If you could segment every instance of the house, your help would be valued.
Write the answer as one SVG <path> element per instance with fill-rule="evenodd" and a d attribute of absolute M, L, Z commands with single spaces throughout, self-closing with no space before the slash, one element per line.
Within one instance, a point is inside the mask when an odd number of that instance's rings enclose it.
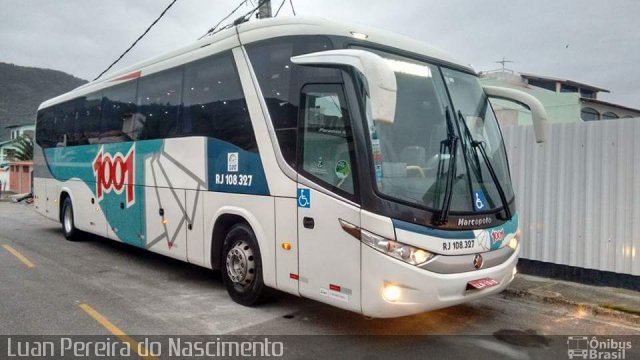
<path fill-rule="evenodd" d="M 15 146 L 15 140 L 24 135 L 34 139 L 35 129 L 35 124 L 31 123 L 25 123 L 27 124 L 15 125 L 5 127 L 10 130 L 10 139 L 4 141 L 0 141 L 0 167 L 7 166 L 9 161 L 14 160 L 14 155 L 16 150 Z"/>
<path fill-rule="evenodd" d="M 31 183 L 33 167 L 33 161 L 13 161 L 9 163 L 9 183 L 8 190 L 17 194 L 30 193 L 31 191 Z"/>
<path fill-rule="evenodd" d="M 546 109 L 551 123 L 609 120 L 621 118 L 640 118 L 640 109 L 620 105 L 598 99 L 598 94 L 611 91 L 599 87 L 572 80 L 516 72 L 509 70 L 499 70 L 480 73 L 482 85 L 488 85 L 509 87 L 526 92 L 540 100 Z M 530 114 L 526 109 L 510 102 L 499 100 L 491 100 L 497 117 L 502 125 L 524 125 L 531 124 Z"/>
<path fill-rule="evenodd" d="M 16 141 L 19 137 L 25 135 L 34 140 L 35 128 L 35 124 L 30 123 L 8 126 L 10 138 L 0 142 L 0 191 L 10 191 L 18 193 L 23 193 L 30 192 L 31 182 L 31 174 L 33 166 L 32 161 L 15 161 Z"/>

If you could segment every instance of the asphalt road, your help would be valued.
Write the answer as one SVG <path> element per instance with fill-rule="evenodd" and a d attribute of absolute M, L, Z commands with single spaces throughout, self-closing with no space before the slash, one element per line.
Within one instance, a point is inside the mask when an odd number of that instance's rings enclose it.
<path fill-rule="evenodd" d="M 314 337 L 292 338 L 291 342 L 301 345 L 291 347 L 289 354 L 295 357 L 304 355 L 376 359 L 391 355 L 423 357 L 429 355 L 463 358 L 567 358 L 567 335 L 640 335 L 640 324 L 624 324 L 611 319 L 583 314 L 567 308 L 497 295 L 452 308 L 399 319 L 371 319 L 322 304 L 280 293 L 270 302 L 257 308 L 246 308 L 232 302 L 224 289 L 219 273 L 177 261 L 105 239 L 89 236 L 81 242 L 69 242 L 64 239 L 59 225 L 36 214 L 31 206 L 0 202 L 0 245 L 8 245 L 32 263 L 34 267 L 28 267 L 5 247 L 0 247 L 0 334 L 109 335 L 111 331 L 79 305 L 86 304 L 126 334 L 169 335 L 368 335 L 364 337 Z M 374 337 L 370 335 L 443 335 L 432 337 Z M 640 350 L 640 336 L 634 340 L 637 344 L 627 356 Z"/>

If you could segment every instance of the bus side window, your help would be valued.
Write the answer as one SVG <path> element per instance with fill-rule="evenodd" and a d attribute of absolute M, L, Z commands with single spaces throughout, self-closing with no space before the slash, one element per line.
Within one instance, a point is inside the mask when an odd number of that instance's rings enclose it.
<path fill-rule="evenodd" d="M 257 153 L 258 149 L 246 102 L 232 53 L 228 51 L 186 65 L 183 92 L 182 131 L 182 136 L 201 136 L 219 139 L 251 152 Z"/>
<path fill-rule="evenodd" d="M 126 133 L 132 129 L 127 123 L 128 119 L 133 119 L 136 114 L 137 107 L 136 104 L 136 93 L 137 81 L 132 81 L 110 88 L 104 90 L 103 94 L 101 124 L 101 128 L 99 136 L 99 143 L 112 143 L 133 140 L 135 135 L 131 133 Z"/>
<path fill-rule="evenodd" d="M 349 197 L 355 195 L 353 172 L 355 155 L 349 115 L 346 107 L 341 85 L 337 84 L 308 85 L 303 88 L 301 100 L 300 123 L 300 157 L 298 161 L 300 171 L 314 180 L 318 180 L 321 184 L 336 192 L 345 194 Z"/>
<path fill-rule="evenodd" d="M 77 118 L 78 123 L 76 127 L 77 132 L 76 136 L 78 145 L 83 145 L 94 144 L 98 142 L 100 133 L 100 121 L 101 111 L 102 93 L 95 93 L 87 95 L 82 107 L 81 107 Z"/>
<path fill-rule="evenodd" d="M 48 148 L 55 147 L 59 141 L 56 139 L 55 118 L 54 112 L 55 112 L 54 107 L 52 107 L 40 110 L 37 115 L 36 140 L 39 145 L 43 148 Z"/>
<path fill-rule="evenodd" d="M 124 119 L 123 130 L 134 140 L 146 140 L 170 138 L 179 136 L 178 118 L 181 102 L 183 67 L 178 67 L 143 77 L 139 80 L 138 103 L 138 114 L 131 118 Z"/>
<path fill-rule="evenodd" d="M 297 55 L 332 49 L 333 46 L 329 39 L 323 36 L 288 36 L 256 42 L 247 46 L 247 51 L 267 106 L 279 145 L 280 150 L 286 162 L 296 169 L 296 153 L 298 121 L 298 110 L 301 88 L 306 82 L 329 83 L 342 81 L 340 73 L 337 69 L 298 66 L 291 63 L 290 58 Z"/>

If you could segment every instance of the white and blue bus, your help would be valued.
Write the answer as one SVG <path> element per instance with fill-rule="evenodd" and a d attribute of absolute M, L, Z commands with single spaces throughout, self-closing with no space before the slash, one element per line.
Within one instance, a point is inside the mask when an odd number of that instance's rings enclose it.
<path fill-rule="evenodd" d="M 65 237 L 78 240 L 85 231 L 204 267 L 220 270 L 231 299 L 246 306 L 260 303 L 272 288 L 374 317 L 397 317 L 454 305 L 501 291 L 514 277 L 519 250 L 518 219 L 504 143 L 488 96 L 515 100 L 531 108 L 538 141 L 544 140 L 544 110 L 534 98 L 515 90 L 481 86 L 473 69 L 447 54 L 410 39 L 377 30 L 299 17 L 253 21 L 222 30 L 193 44 L 94 81 L 40 105 L 37 117 L 34 187 L 36 211 L 61 224 Z"/>

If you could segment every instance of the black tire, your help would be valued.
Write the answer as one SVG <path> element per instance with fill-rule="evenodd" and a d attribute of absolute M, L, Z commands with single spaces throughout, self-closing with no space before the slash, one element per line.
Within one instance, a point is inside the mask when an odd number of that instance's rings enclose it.
<path fill-rule="evenodd" d="M 262 271 L 262 267 L 260 251 L 256 238 L 250 226 L 246 224 L 237 224 L 232 227 L 227 234 L 223 244 L 222 259 L 222 267 L 221 271 L 224 284 L 230 297 L 237 303 L 246 306 L 254 306 L 262 303 L 267 300 L 269 293 L 268 288 L 264 285 Z M 243 267 L 245 270 L 244 277 L 242 274 Z"/>
<path fill-rule="evenodd" d="M 61 211 L 61 220 L 62 228 L 65 238 L 70 241 L 77 241 L 79 231 L 75 227 L 73 206 L 71 200 L 68 196 L 64 201 Z"/>

